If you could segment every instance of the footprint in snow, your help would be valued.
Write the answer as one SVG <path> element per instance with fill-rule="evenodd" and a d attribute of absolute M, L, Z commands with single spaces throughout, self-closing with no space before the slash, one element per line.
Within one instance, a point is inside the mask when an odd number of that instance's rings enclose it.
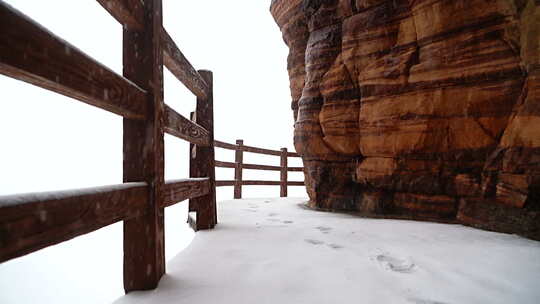
<path fill-rule="evenodd" d="M 344 248 L 343 246 L 336 244 L 328 244 L 328 248 L 329 247 L 336 250 Z"/>
<path fill-rule="evenodd" d="M 305 239 L 304 241 L 310 244 L 315 245 L 320 245 L 325 243 L 322 241 L 311 239 Z"/>
<path fill-rule="evenodd" d="M 269 212 L 268 217 L 273 217 L 279 215 L 278 213 L 270 213 Z"/>
<path fill-rule="evenodd" d="M 416 267 L 414 263 L 407 259 L 397 258 L 387 254 L 380 254 L 376 256 L 376 260 L 386 269 L 390 270 L 394 272 L 405 273 L 410 273 L 414 272 L 415 268 Z"/>
<path fill-rule="evenodd" d="M 257 212 L 257 210 L 255 209 L 243 209 L 244 211 L 251 212 Z"/>
<path fill-rule="evenodd" d="M 324 234 L 328 234 L 332 229 L 331 227 L 321 226 L 319 226 L 314 229 L 316 229 L 320 231 L 320 232 Z"/>
<path fill-rule="evenodd" d="M 281 220 L 274 218 L 270 218 L 265 220 L 268 220 L 266 221 L 274 222 L 278 222 Z"/>
<path fill-rule="evenodd" d="M 285 221 L 282 222 L 286 224 L 291 224 L 295 222 L 289 220 L 285 220 Z"/>

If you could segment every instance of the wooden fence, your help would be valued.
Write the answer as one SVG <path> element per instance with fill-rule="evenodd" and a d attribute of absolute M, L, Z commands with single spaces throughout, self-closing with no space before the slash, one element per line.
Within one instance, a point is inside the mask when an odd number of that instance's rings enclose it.
<path fill-rule="evenodd" d="M 123 27 L 123 76 L 117 74 L 62 39 L 51 33 L 31 19 L 0 0 L 0 73 L 67 96 L 116 114 L 123 117 L 123 184 L 87 189 L 6 196 L 0 196 L 0 263 L 19 257 L 93 231 L 120 221 L 124 223 L 124 291 L 154 289 L 165 272 L 164 241 L 164 208 L 189 199 L 189 210 L 196 213 L 195 230 L 212 229 L 217 223 L 215 167 L 235 168 L 235 181 L 218 181 L 217 186 L 235 186 L 235 198 L 241 198 L 242 185 L 281 185 L 281 196 L 287 196 L 287 186 L 303 185 L 303 182 L 287 182 L 287 171 L 302 171 L 302 168 L 287 167 L 287 158 L 299 156 L 284 149 L 276 151 L 246 146 L 240 141 L 235 145 L 214 141 L 213 86 L 212 71 L 195 70 L 162 26 L 162 0 L 97 0 Z M 188 179 L 165 181 L 164 176 L 164 132 L 190 142 L 190 170 Z M 163 103 L 163 66 L 167 67 L 197 98 L 196 109 L 189 120 Z M 280 167 L 243 164 L 243 151 L 281 156 Z M 272 170 L 281 171 L 281 180 L 277 182 L 242 180 L 242 169 Z M 236 151 L 236 163 L 215 161 L 214 146 Z"/>
<path fill-rule="evenodd" d="M 288 172 L 293 171 L 302 172 L 304 167 L 288 167 L 288 157 L 301 157 L 296 153 L 292 152 L 288 152 L 287 148 L 282 148 L 281 151 L 271 150 L 243 145 L 244 141 L 240 139 L 236 141 L 236 145 L 218 141 L 214 141 L 214 147 L 232 150 L 235 150 L 235 162 L 215 161 L 215 167 L 228 168 L 235 168 L 235 179 L 230 181 L 216 181 L 216 186 L 234 186 L 234 198 L 238 199 L 242 198 L 242 186 L 253 185 L 264 186 L 268 185 L 273 186 L 280 186 L 280 197 L 287 197 L 288 193 L 288 186 L 304 186 L 304 181 L 288 181 Z M 254 164 L 246 164 L 243 160 L 243 152 L 248 152 L 276 156 L 280 156 L 280 166 L 274 166 Z M 280 181 L 275 181 L 247 180 L 243 180 L 243 169 L 280 171 Z"/>
<path fill-rule="evenodd" d="M 164 244 L 164 208 L 190 198 L 190 210 L 197 213 L 196 229 L 212 229 L 216 223 L 213 114 L 213 81 L 211 71 L 195 70 L 162 26 L 162 0 L 97 0 L 123 27 L 123 76 L 116 74 L 67 42 L 51 33 L 31 19 L 0 0 L 0 73 L 70 97 L 122 116 L 124 133 L 123 142 L 123 184 L 92 189 L 0 197 L 0 263 L 96 230 L 120 221 L 124 222 L 124 291 L 154 289 L 165 271 Z M 190 178 L 184 180 L 164 181 L 164 131 L 194 144 L 194 157 L 190 157 Z M 183 117 L 163 103 L 163 64 L 197 97 L 195 121 Z"/>

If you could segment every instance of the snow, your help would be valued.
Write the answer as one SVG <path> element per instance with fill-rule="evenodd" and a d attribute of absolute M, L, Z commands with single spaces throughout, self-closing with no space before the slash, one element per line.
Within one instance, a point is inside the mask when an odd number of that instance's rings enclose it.
<path fill-rule="evenodd" d="M 354 303 L 428 304 L 507 303 L 540 303 L 540 243 L 516 236 L 483 231 L 463 226 L 398 220 L 366 219 L 344 214 L 313 211 L 301 206 L 305 199 L 291 198 L 225 200 L 219 203 L 219 223 L 215 230 L 192 233 L 185 222 L 188 212 L 186 202 L 166 209 L 166 240 L 167 272 L 156 291 L 134 292 L 124 297 L 122 287 L 122 227 L 121 223 L 0 265 L 0 303 L 105 303 L 126 304 L 149 303 Z"/>
<path fill-rule="evenodd" d="M 463 226 L 398 220 L 366 219 L 343 214 L 318 212 L 302 208 L 303 199 L 286 198 L 282 199 L 259 199 L 224 201 L 219 204 L 219 224 L 215 230 L 198 232 L 190 245 L 168 263 L 167 274 L 156 291 L 135 292 L 118 299 L 114 304 L 149 303 L 390 303 L 442 304 L 461 303 L 540 303 L 540 243 L 516 236 L 483 231 Z"/>
<path fill-rule="evenodd" d="M 117 190 L 122 190 L 147 186 L 147 183 L 143 182 L 132 182 L 130 183 L 125 183 L 121 184 L 86 188 L 60 191 L 41 192 L 7 195 L 0 196 L 0 207 L 4 207 L 25 204 L 35 202 L 40 202 L 52 200 L 56 200 L 79 196 L 97 194 L 105 193 Z"/>
<path fill-rule="evenodd" d="M 209 179 L 206 177 L 203 178 L 193 178 L 175 179 L 167 180 L 166 179 L 165 184 L 172 184 L 184 182 L 195 181 L 205 181 Z"/>

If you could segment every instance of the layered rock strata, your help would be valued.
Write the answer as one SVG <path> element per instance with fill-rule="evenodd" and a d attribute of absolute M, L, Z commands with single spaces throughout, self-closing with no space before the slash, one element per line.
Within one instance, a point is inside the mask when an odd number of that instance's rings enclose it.
<path fill-rule="evenodd" d="M 455 219 L 467 224 L 494 230 L 517 233 L 540 239 L 540 0 L 273 0 L 271 11 L 290 50 L 288 61 L 295 125 L 295 147 L 304 159 L 306 183 L 312 206 L 332 210 L 354 210 L 369 214 L 440 220 Z"/>

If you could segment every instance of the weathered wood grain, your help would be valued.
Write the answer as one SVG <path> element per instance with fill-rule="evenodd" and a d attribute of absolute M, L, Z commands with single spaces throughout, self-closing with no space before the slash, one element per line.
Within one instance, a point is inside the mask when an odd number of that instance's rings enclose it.
<path fill-rule="evenodd" d="M 124 181 L 145 180 L 150 186 L 147 198 L 148 212 L 143 216 L 124 221 L 124 288 L 126 292 L 137 290 L 155 289 L 165 271 L 164 240 L 164 215 L 163 208 L 164 194 L 163 190 L 164 178 L 164 121 L 162 52 L 160 40 L 162 25 L 162 0 L 146 0 L 142 8 L 144 17 L 144 27 L 141 31 L 124 28 L 123 58 L 124 68 L 124 76 L 128 78 L 148 92 L 147 104 L 149 113 L 145 121 L 137 121 L 130 119 L 124 119 Z"/>
<path fill-rule="evenodd" d="M 239 139 L 235 141 L 238 148 L 235 152 L 235 171 L 234 176 L 235 180 L 234 191 L 234 198 L 237 199 L 241 199 L 242 197 L 242 190 L 243 168 L 243 140 Z"/>
<path fill-rule="evenodd" d="M 209 177 L 209 186 L 210 190 L 208 194 L 194 199 L 190 199 L 189 204 L 189 210 L 197 212 L 196 230 L 212 229 L 217 223 L 216 197 L 215 186 L 215 157 L 214 146 L 213 144 L 207 147 L 196 146 L 194 150 L 190 153 L 191 157 L 190 164 L 190 177 L 193 178 Z M 209 93 L 207 99 L 197 98 L 196 118 L 196 122 L 209 132 L 210 142 L 214 143 L 214 124 L 213 101 L 213 79 L 212 72 L 202 70 L 198 72 L 209 86 Z"/>
<path fill-rule="evenodd" d="M 226 149 L 231 150 L 235 150 L 239 148 L 236 145 L 220 141 L 216 140 L 214 142 L 214 146 L 218 148 Z"/>
<path fill-rule="evenodd" d="M 280 197 L 287 197 L 288 193 L 287 183 L 288 177 L 288 163 L 287 148 L 282 148 L 281 150 L 280 167 Z"/>
<path fill-rule="evenodd" d="M 191 179 L 195 176 L 198 176 L 197 155 L 197 146 L 191 142 L 189 145 L 188 158 L 189 156 L 189 175 Z M 190 199 L 188 203 L 188 207 L 189 213 L 195 214 L 194 218 L 188 217 L 188 223 L 191 218 L 190 226 L 196 231 L 196 200 Z M 190 120 L 195 123 L 197 122 L 196 112 L 190 112 Z"/>
<path fill-rule="evenodd" d="M 301 155 L 297 154 L 299 153 L 293 152 L 288 152 L 287 155 L 289 157 L 301 157 Z"/>
<path fill-rule="evenodd" d="M 243 165 L 243 169 L 259 170 L 272 171 L 280 171 L 281 169 L 281 167 L 277 166 L 264 165 L 250 164 L 246 164 L 244 163 Z"/>
<path fill-rule="evenodd" d="M 130 183 L 122 185 L 77 190 L 30 194 L 11 196 L 0 196 L 0 263 L 76 237 L 96 230 L 114 223 L 146 214 L 148 187 L 146 183 Z"/>
<path fill-rule="evenodd" d="M 192 179 L 178 180 L 166 181 L 163 190 L 164 194 L 164 198 L 162 207 L 168 207 L 176 204 L 180 202 L 185 200 L 199 197 L 208 194 L 210 189 L 210 183 L 208 178 L 190 178 Z"/>
<path fill-rule="evenodd" d="M 269 155 L 281 156 L 281 152 L 280 151 L 261 148 L 250 146 L 243 145 L 240 147 L 237 145 L 232 144 L 221 141 L 216 140 L 214 143 L 215 147 L 231 150 L 242 150 L 240 151 L 255 153 Z M 288 152 L 287 155 L 289 157 L 301 157 L 298 153 L 292 152 Z"/>
<path fill-rule="evenodd" d="M 252 180 L 243 180 L 242 183 L 242 185 L 251 186 L 280 186 L 282 182 L 278 181 L 270 181 Z"/>
<path fill-rule="evenodd" d="M 199 125 L 189 120 L 181 115 L 171 108 L 165 104 L 165 121 L 164 130 L 168 133 L 177 137 L 185 140 L 191 143 L 201 146 L 209 146 L 210 142 L 210 139 L 208 131 Z"/>
<path fill-rule="evenodd" d="M 235 181 L 234 180 L 232 181 L 216 181 L 216 186 L 218 187 L 229 186 L 233 186 L 235 185 Z"/>
<path fill-rule="evenodd" d="M 281 167 L 279 166 L 261 165 L 255 164 L 251 164 L 243 163 L 242 166 L 243 169 L 259 170 L 272 171 L 281 171 Z M 216 161 L 216 167 L 229 168 L 235 168 L 236 164 L 232 162 L 230 162 Z M 287 170 L 290 171 L 303 171 L 303 167 L 288 167 Z"/>
<path fill-rule="evenodd" d="M 236 166 L 236 164 L 232 162 L 217 161 L 216 159 L 215 164 L 216 167 L 227 168 L 235 168 Z"/>
<path fill-rule="evenodd" d="M 209 86 L 200 74 L 191 64 L 183 54 L 168 33 L 163 28 L 161 35 L 161 42 L 163 47 L 164 63 L 171 73 L 177 77 L 182 83 L 198 97 L 202 99 L 207 99 L 209 96 Z"/>
<path fill-rule="evenodd" d="M 246 180 L 241 183 L 244 185 L 260 185 L 277 186 L 281 185 L 281 182 L 279 181 L 264 181 L 250 180 Z M 286 183 L 289 186 L 304 186 L 304 182 L 301 182 L 291 181 Z"/>
<path fill-rule="evenodd" d="M 248 180 L 244 180 L 243 182 L 242 180 L 242 185 L 247 186 L 280 186 L 282 182 L 278 181 L 268 181 Z M 235 180 L 231 181 L 223 180 L 221 181 L 216 181 L 216 185 L 219 187 L 226 186 L 234 186 L 235 184 Z M 288 181 L 287 184 L 289 186 L 304 186 L 305 184 L 304 182 L 300 181 Z"/>
<path fill-rule="evenodd" d="M 281 156 L 281 152 L 279 151 L 261 148 L 254 147 L 250 146 L 242 146 L 241 149 L 242 151 L 247 152 L 255 153 L 260 154 L 270 155 Z"/>
<path fill-rule="evenodd" d="M 135 119 L 143 119 L 146 114 L 146 92 L 139 87 L 91 58 L 72 45 L 51 33 L 29 18 L 16 10 L 4 2 L 0 2 L 0 66 L 0 73 L 70 97 L 125 117 Z"/>
<path fill-rule="evenodd" d="M 144 20 L 142 5 L 143 2 L 139 0 L 97 0 L 98 3 L 103 6 L 103 8 L 107 10 L 111 16 L 113 16 L 124 28 L 128 28 L 134 30 L 141 30 L 143 26 Z"/>
<path fill-rule="evenodd" d="M 301 172 L 302 172 L 304 168 L 302 167 L 288 167 L 288 171 Z"/>

